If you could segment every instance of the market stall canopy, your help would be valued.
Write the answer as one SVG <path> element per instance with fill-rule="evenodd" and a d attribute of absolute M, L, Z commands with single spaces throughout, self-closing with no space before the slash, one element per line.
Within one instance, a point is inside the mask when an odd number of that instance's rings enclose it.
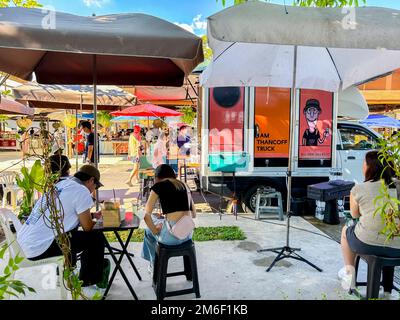
<path fill-rule="evenodd" d="M 374 115 L 369 115 L 368 118 L 363 121 L 360 122 L 370 127 L 387 128 L 400 128 L 400 120 L 395 119 L 391 117 L 379 114 L 372 114 Z"/>
<path fill-rule="evenodd" d="M 340 91 L 338 97 L 338 116 L 352 119 L 357 120 L 363 120 L 367 118 L 369 113 L 369 108 L 367 102 L 365 98 L 358 89 L 357 87 L 351 87 L 343 91 Z"/>
<path fill-rule="evenodd" d="M 138 101 L 148 102 L 153 104 L 165 106 L 188 105 L 196 106 L 197 104 L 199 79 L 199 75 L 191 74 L 185 80 L 183 86 L 179 87 L 155 86 L 121 86 L 124 90 L 133 94 L 136 96 Z"/>
<path fill-rule="evenodd" d="M 192 99 L 195 101 L 197 97 L 197 91 L 193 90 L 193 88 L 175 87 L 152 87 L 148 86 L 146 87 L 135 87 L 135 93 L 138 99 L 142 101 L 175 101 L 179 103 L 179 101 L 184 101 Z"/>
<path fill-rule="evenodd" d="M 26 101 L 32 106 L 38 108 L 63 109 L 76 109 L 80 110 L 80 105 L 82 101 L 82 110 L 92 110 L 94 97 L 93 92 L 93 87 L 86 85 L 43 85 L 35 83 L 28 83 L 12 89 L 14 96 L 18 101 Z M 112 110 L 133 105 L 136 103 L 136 97 L 116 86 L 98 86 L 97 91 L 97 105 L 99 110 Z"/>
<path fill-rule="evenodd" d="M 317 89 L 335 92 L 388 73 L 400 67 L 400 38 L 397 33 L 400 28 L 400 11 L 386 8 L 368 7 L 353 8 L 345 15 L 341 8 L 327 8 L 284 6 L 255 1 L 250 1 L 243 4 L 226 9 L 208 18 L 208 40 L 214 55 L 213 61 L 201 75 L 201 85 L 206 87 L 249 86 L 292 87 L 294 74 L 297 88 Z M 297 60 L 296 73 L 294 73 L 294 64 L 295 46 L 297 50 Z M 349 15 L 355 13 L 352 21 Z"/>
<path fill-rule="evenodd" d="M 51 120 L 63 121 L 66 117 L 74 117 L 78 119 L 79 120 L 92 120 L 95 118 L 94 117 L 93 113 L 75 114 L 68 113 L 68 114 L 64 111 L 55 111 L 57 112 L 52 112 L 48 113 L 45 117 Z"/>
<path fill-rule="evenodd" d="M 42 116 L 49 119 L 50 120 L 58 121 L 62 122 L 66 117 L 68 115 L 64 112 L 66 111 L 58 111 L 49 113 L 45 116 Z"/>
<path fill-rule="evenodd" d="M 93 56 L 96 55 L 96 66 L 97 84 L 129 85 L 127 84 L 143 85 L 181 86 L 185 77 L 203 60 L 202 39 L 172 23 L 149 15 L 137 13 L 86 17 L 38 9 L 10 7 L 0 9 L 0 70 L 30 81 L 34 72 L 39 83 L 56 84 L 93 84 Z M 49 25 L 42 25 L 48 21 Z"/>
<path fill-rule="evenodd" d="M 33 109 L 22 104 L 18 102 L 1 97 L 0 102 L 0 114 L 20 115 L 33 116 L 34 114 L 34 109 Z"/>
<path fill-rule="evenodd" d="M 79 119 L 88 120 L 93 120 L 94 118 L 94 114 L 92 113 L 88 114 L 77 114 L 77 118 Z"/>
<path fill-rule="evenodd" d="M 155 105 L 151 104 L 143 104 L 127 108 L 121 111 L 117 111 L 110 113 L 114 116 L 126 116 L 147 117 L 171 117 L 182 116 L 183 114 L 174 110 Z"/>

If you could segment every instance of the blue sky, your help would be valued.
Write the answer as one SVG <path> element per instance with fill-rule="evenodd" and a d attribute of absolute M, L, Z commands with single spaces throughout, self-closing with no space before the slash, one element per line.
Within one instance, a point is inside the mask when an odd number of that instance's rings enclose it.
<path fill-rule="evenodd" d="M 214 13 L 223 9 L 221 0 L 183 0 L 38 0 L 41 4 L 53 6 L 56 10 L 86 16 L 96 13 L 98 15 L 126 12 L 140 12 L 153 15 L 181 25 L 183 27 L 199 35 L 205 34 L 206 23 L 206 18 Z M 372 6 L 390 7 L 400 9 L 400 0 L 367 0 L 367 5 Z M 272 0 L 271 3 L 283 3 L 283 0 Z M 227 0 L 227 5 L 231 4 L 234 0 Z M 286 0 L 286 4 L 291 4 L 293 0 Z"/>

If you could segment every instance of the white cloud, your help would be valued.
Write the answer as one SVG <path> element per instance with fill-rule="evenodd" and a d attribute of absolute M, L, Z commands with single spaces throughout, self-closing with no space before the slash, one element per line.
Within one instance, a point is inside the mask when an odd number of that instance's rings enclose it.
<path fill-rule="evenodd" d="M 202 15 L 200 14 L 198 14 L 194 19 L 193 17 L 192 27 L 193 25 L 194 29 L 201 30 L 206 30 L 207 26 L 207 24 L 206 20 L 201 20 Z"/>
<path fill-rule="evenodd" d="M 175 24 L 188 31 L 195 34 L 198 33 L 203 34 L 205 31 L 207 27 L 207 23 L 206 20 L 202 20 L 201 18 L 202 16 L 203 15 L 199 14 L 193 18 L 191 24 L 174 22 L 176 23 Z"/>
<path fill-rule="evenodd" d="M 112 0 L 83 0 L 84 4 L 88 7 L 96 6 L 100 8 L 109 3 Z"/>
<path fill-rule="evenodd" d="M 180 27 L 194 34 L 195 33 L 193 27 L 191 25 L 183 23 L 179 23 L 175 22 L 174 24 L 175 24 Z"/>

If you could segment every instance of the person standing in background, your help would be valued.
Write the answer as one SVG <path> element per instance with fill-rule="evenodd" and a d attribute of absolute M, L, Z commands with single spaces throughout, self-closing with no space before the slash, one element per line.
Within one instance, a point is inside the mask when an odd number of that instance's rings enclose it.
<path fill-rule="evenodd" d="M 162 164 L 166 164 L 167 150 L 167 145 L 166 147 L 167 141 L 167 136 L 163 131 L 159 136 L 157 141 L 155 145 L 154 146 L 152 161 L 153 168 L 155 169 Z"/>
<path fill-rule="evenodd" d="M 90 122 L 88 121 L 82 121 L 81 126 L 86 135 L 87 135 L 86 142 L 85 150 L 86 154 L 86 162 L 89 164 L 94 164 L 94 148 L 95 136 L 92 130 L 92 126 Z M 99 153 L 97 149 L 98 161 L 99 163 Z"/>
<path fill-rule="evenodd" d="M 134 127 L 134 131 L 130 134 L 129 138 L 128 147 L 128 159 L 130 159 L 133 163 L 133 168 L 130 174 L 129 178 L 125 183 L 129 185 L 131 187 L 133 186 L 132 181 L 134 179 L 134 183 L 138 183 L 138 178 L 139 166 L 140 158 L 141 150 L 140 152 L 141 142 L 141 130 L 140 126 L 136 125 Z"/>
<path fill-rule="evenodd" d="M 182 155 L 190 155 L 190 142 L 191 140 L 188 134 L 188 127 L 185 125 L 184 125 L 179 128 L 179 131 L 177 139 L 177 145 L 179 149 L 179 154 Z"/>

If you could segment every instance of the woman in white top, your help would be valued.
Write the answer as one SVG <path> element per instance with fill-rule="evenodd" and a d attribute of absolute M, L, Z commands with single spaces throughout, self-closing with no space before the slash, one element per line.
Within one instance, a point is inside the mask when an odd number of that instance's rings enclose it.
<path fill-rule="evenodd" d="M 396 189 L 393 189 L 392 175 L 392 170 L 381 163 L 378 151 L 370 151 L 366 155 L 363 165 L 363 173 L 365 177 L 365 182 L 357 185 L 351 190 L 350 199 L 350 213 L 354 219 L 359 218 L 359 222 L 355 225 L 350 227 L 344 227 L 342 231 L 341 244 L 345 267 L 340 270 L 338 275 L 340 279 L 346 279 L 350 282 L 354 267 L 355 257 L 356 253 L 368 255 L 372 255 L 390 257 L 400 257 L 400 238 L 396 237 L 387 242 L 386 236 L 381 233 L 385 226 L 379 213 L 375 214 L 376 208 L 381 206 L 378 201 L 375 205 L 375 200 L 380 194 L 381 183 L 383 179 L 387 186 L 392 187 L 390 190 L 394 198 L 396 195 Z M 384 270 L 384 286 L 385 292 L 391 292 L 392 288 L 392 283 L 390 273 L 393 274 L 393 270 Z M 391 279 L 385 284 L 385 278 Z"/>
<path fill-rule="evenodd" d="M 133 179 L 135 184 L 136 182 L 137 184 L 139 177 L 139 169 L 141 150 L 140 152 L 141 142 L 141 136 L 140 132 L 141 130 L 140 126 L 136 125 L 134 127 L 134 131 L 130 134 L 129 138 L 128 147 L 128 156 L 132 162 L 133 164 L 133 168 L 128 179 L 126 182 L 131 188 L 133 186 L 132 181 Z"/>
<path fill-rule="evenodd" d="M 153 168 L 155 169 L 162 164 L 166 164 L 167 150 L 166 144 L 167 142 L 167 136 L 163 133 L 162 132 L 159 136 L 157 141 L 154 147 L 153 156 Z"/>

